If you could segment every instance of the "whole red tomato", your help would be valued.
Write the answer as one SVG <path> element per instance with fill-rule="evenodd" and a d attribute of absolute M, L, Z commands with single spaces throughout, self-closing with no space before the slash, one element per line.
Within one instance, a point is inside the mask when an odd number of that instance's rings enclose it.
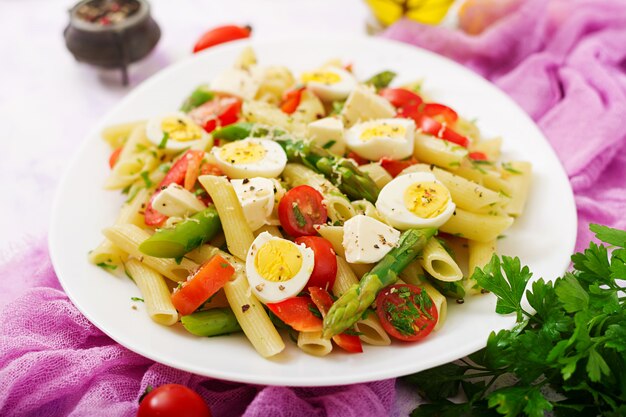
<path fill-rule="evenodd" d="M 165 384 L 153 390 L 142 399 L 138 410 L 137 417 L 211 417 L 212 415 L 210 410 L 200 395 L 186 386 L 175 384 Z"/>

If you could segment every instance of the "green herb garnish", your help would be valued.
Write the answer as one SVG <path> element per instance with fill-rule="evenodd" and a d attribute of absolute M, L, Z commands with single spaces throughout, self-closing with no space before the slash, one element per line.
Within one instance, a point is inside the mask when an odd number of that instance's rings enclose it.
<path fill-rule="evenodd" d="M 164 149 L 166 146 L 169 139 L 169 133 L 164 131 L 162 139 L 158 146 L 159 149 Z"/>
<path fill-rule="evenodd" d="M 393 80 L 397 74 L 392 71 L 383 71 L 376 74 L 371 77 L 364 83 L 374 86 L 378 90 L 387 87 Z"/>
<path fill-rule="evenodd" d="M 321 147 L 324 149 L 329 149 L 337 143 L 337 141 L 335 140 L 331 140 L 327 142 Z"/>
<path fill-rule="evenodd" d="M 131 300 L 137 302 L 144 302 L 144 299 L 139 297 L 131 297 Z"/>
<path fill-rule="evenodd" d="M 293 211 L 297 225 L 301 227 L 305 227 L 307 223 L 306 219 L 299 208 L 297 204 L 294 203 L 293 207 Z"/>
<path fill-rule="evenodd" d="M 140 173 L 140 175 L 144 182 L 146 188 L 150 188 L 153 184 L 149 177 L 149 173 L 148 171 L 144 171 Z"/>
<path fill-rule="evenodd" d="M 474 272 L 473 276 L 484 289 L 495 294 L 497 300 L 496 311 L 503 314 L 516 313 L 517 323 L 513 329 L 491 333 L 485 348 L 458 362 L 443 365 L 405 378 L 406 382 L 417 386 L 420 394 L 434 403 L 421 406 L 412 412 L 412 417 L 518 416 L 541 417 L 550 412 L 556 416 L 595 416 L 614 417 L 626 415 L 626 313 L 625 279 L 626 275 L 626 232 L 598 225 L 590 225 L 599 240 L 614 247 L 611 252 L 607 247 L 591 242 L 586 250 L 572 256 L 573 269 L 552 283 L 539 279 L 528 285 L 532 273 L 515 258 L 494 256 L 487 266 Z M 458 405 L 446 399 L 455 395 L 462 388 L 468 400 Z M 524 294 L 534 314 L 521 302 Z"/>
<path fill-rule="evenodd" d="M 113 264 L 111 264 L 104 262 L 100 262 L 102 263 L 95 264 L 99 267 L 110 270 L 115 270 L 117 269 L 117 265 Z"/>
<path fill-rule="evenodd" d="M 512 167 L 511 163 L 505 162 L 504 161 L 501 165 L 504 170 L 511 173 L 516 175 L 520 175 L 524 173 Z"/>

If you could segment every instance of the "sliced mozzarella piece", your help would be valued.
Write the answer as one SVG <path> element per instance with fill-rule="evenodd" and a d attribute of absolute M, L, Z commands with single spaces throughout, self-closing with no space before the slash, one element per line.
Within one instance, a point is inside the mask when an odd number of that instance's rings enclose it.
<path fill-rule="evenodd" d="M 268 219 L 271 215 L 274 207 L 274 183 L 271 179 L 260 177 L 246 179 L 233 179 L 231 182 L 243 209 L 244 215 L 252 231 L 254 231 L 266 224 Z"/>
<path fill-rule="evenodd" d="M 346 150 L 346 145 L 344 137 L 343 122 L 337 118 L 328 117 L 310 123 L 308 124 L 307 135 L 310 139 L 322 147 L 337 155 L 343 155 Z"/>
<path fill-rule="evenodd" d="M 356 123 L 376 119 L 382 119 L 394 117 L 396 113 L 394 107 L 384 98 L 376 94 L 374 90 L 366 86 L 360 85 L 349 96 L 341 112 L 343 118 L 346 126 L 349 127 Z"/>
<path fill-rule="evenodd" d="M 363 215 L 358 215 L 353 217 L 344 223 L 344 227 L 343 246 L 345 250 L 346 260 L 351 263 L 357 263 L 361 264 L 378 262 L 398 243 L 400 236 L 400 232 L 389 226 L 373 218 Z"/>
<path fill-rule="evenodd" d="M 205 209 L 206 207 L 202 202 L 198 200 L 194 194 L 177 184 L 170 184 L 169 186 L 158 193 L 152 202 L 153 208 L 163 215 L 170 217 L 183 217 L 192 215 Z"/>

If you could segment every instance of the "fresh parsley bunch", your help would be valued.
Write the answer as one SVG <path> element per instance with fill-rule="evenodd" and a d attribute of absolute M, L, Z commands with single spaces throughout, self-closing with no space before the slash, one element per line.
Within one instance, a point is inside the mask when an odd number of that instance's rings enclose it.
<path fill-rule="evenodd" d="M 535 314 L 525 310 L 521 301 L 531 274 L 527 266 L 522 268 L 518 258 L 494 256 L 489 264 L 474 275 L 480 285 L 497 296 L 496 311 L 501 314 L 517 313 L 517 325 L 512 329 L 490 334 L 486 348 L 462 360 L 405 377 L 406 381 L 417 386 L 419 393 L 433 403 L 420 406 L 412 412 L 411 417 L 457 417 L 518 416 L 542 417 L 549 411 L 555 416 L 600 416 L 613 417 L 626 416 L 626 313 L 623 308 L 626 298 L 624 282 L 626 278 L 626 232 L 598 225 L 590 225 L 598 239 L 612 246 L 611 250 L 591 242 L 588 249 L 572 256 L 573 270 L 552 283 L 539 278 L 526 292 L 526 297 Z M 467 403 L 455 404 L 446 399 L 458 393 L 460 387 L 466 395 Z M 494 382 L 505 375 L 512 383 L 494 390 L 490 389 Z"/>

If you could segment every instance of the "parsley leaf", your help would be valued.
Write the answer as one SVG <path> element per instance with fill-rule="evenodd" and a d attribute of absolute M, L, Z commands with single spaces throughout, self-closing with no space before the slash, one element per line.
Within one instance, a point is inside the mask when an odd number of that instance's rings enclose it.
<path fill-rule="evenodd" d="M 117 269 L 117 265 L 113 264 L 109 264 L 105 262 L 102 262 L 95 265 L 104 269 L 114 270 Z"/>
<path fill-rule="evenodd" d="M 609 227 L 596 224 L 590 224 L 589 229 L 595 233 L 596 237 L 603 242 L 616 246 L 623 248 L 626 248 L 626 231 L 623 231 L 610 228 Z"/>
<path fill-rule="evenodd" d="M 164 131 L 162 139 L 158 146 L 159 149 L 164 149 L 166 146 L 169 139 L 169 133 Z"/>
<path fill-rule="evenodd" d="M 295 217 L 296 223 L 297 223 L 299 227 L 305 227 L 307 223 L 306 219 L 304 216 L 296 203 L 294 203 L 293 208 L 293 212 Z"/>
<path fill-rule="evenodd" d="M 532 417 L 545 417 L 545 412 L 553 409 L 552 405 L 537 388 L 514 387 L 510 387 L 499 390 L 488 396 L 488 401 L 489 407 L 495 408 L 502 415 L 509 417 L 514 417 L 520 415 L 523 409 L 525 415 Z"/>
<path fill-rule="evenodd" d="M 144 302 L 144 299 L 139 297 L 131 297 L 132 302 L 133 301 L 140 302 Z"/>
<path fill-rule="evenodd" d="M 482 269 L 476 269 L 472 277 L 484 289 L 494 293 L 498 299 L 496 307 L 496 312 L 500 314 L 507 314 L 516 312 L 518 321 L 522 321 L 522 316 L 523 310 L 521 306 L 521 300 L 523 296 L 526 285 L 532 275 L 527 266 L 522 268 L 519 258 L 514 258 L 503 256 L 501 261 L 495 253 L 490 262 Z M 502 274 L 503 269 L 506 277 Z"/>

